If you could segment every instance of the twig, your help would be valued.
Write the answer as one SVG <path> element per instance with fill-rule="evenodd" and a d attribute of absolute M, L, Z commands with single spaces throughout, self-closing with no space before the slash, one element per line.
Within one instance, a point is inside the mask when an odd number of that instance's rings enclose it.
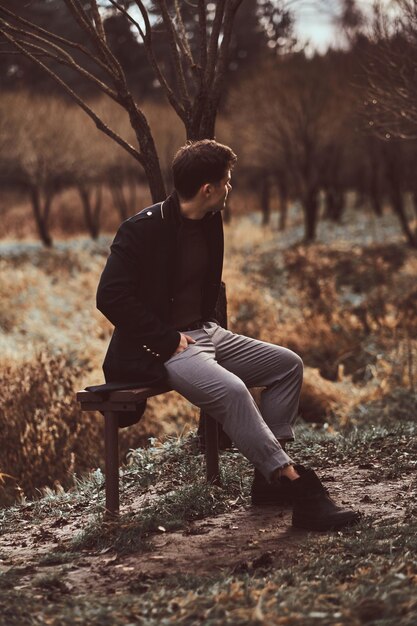
<path fill-rule="evenodd" d="M 176 37 L 175 30 L 166 5 L 166 0 L 156 0 L 160 8 L 164 24 L 168 34 L 168 38 L 173 60 L 177 82 L 183 106 L 185 110 L 189 110 L 191 108 L 191 104 L 184 74 L 178 47 L 176 41 Z"/>
<path fill-rule="evenodd" d="M 59 36 L 27 20 L 0 6 L 0 12 L 1 12 L 7 15 L 17 22 L 48 38 L 50 40 L 73 48 L 78 50 L 87 56 L 97 64 L 105 71 L 112 76 L 115 74 L 110 70 L 109 66 L 93 54 L 92 51 L 81 44 L 70 40 L 61 36 Z"/>
<path fill-rule="evenodd" d="M 96 124 L 96 127 L 110 137 L 144 166 L 144 158 L 142 154 L 104 123 L 94 111 L 52 70 L 39 59 L 30 52 L 24 48 L 24 46 L 15 40 L 4 31 L 3 36 L 13 45 L 21 51 L 23 55 L 30 59 L 39 66 L 68 93 Z"/>
<path fill-rule="evenodd" d="M 48 46 L 54 50 L 54 54 L 49 50 L 29 41 L 22 41 L 20 42 L 36 51 L 40 51 L 44 55 L 46 55 L 53 59 L 70 67 L 95 84 L 105 93 L 117 102 L 119 101 L 117 92 L 113 90 L 94 75 L 79 65 L 70 54 L 55 44 L 34 33 L 31 33 L 20 28 L 15 27 L 0 19 L 0 24 L 3 23 L 11 33 L 16 33 L 35 40 L 42 43 L 43 46 Z"/>

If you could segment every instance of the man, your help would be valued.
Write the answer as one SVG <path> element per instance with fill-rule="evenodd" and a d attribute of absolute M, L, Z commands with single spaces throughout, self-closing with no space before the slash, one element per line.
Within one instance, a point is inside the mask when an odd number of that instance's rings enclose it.
<path fill-rule="evenodd" d="M 223 257 L 222 213 L 231 187 L 231 173 L 237 157 L 230 148 L 210 139 L 188 143 L 177 152 L 172 167 L 175 191 L 164 202 L 153 205 L 122 223 L 111 246 L 111 252 L 98 287 L 97 306 L 116 327 L 103 366 L 107 381 L 146 384 L 168 381 L 169 385 L 221 423 L 224 430 L 238 448 L 256 466 L 252 489 L 252 504 L 293 504 L 293 526 L 318 530 L 335 529 L 357 522 L 358 514 L 335 505 L 314 472 L 294 463 L 285 450 L 286 442 L 293 440 L 293 425 L 296 418 L 304 366 L 299 356 L 285 348 L 239 335 L 220 327 L 214 316 L 221 280 Z M 264 388 L 259 410 L 247 388 L 254 386 Z"/>

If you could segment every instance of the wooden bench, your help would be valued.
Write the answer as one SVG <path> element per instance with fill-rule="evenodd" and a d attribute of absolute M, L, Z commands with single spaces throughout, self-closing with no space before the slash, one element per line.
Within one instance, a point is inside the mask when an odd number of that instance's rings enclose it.
<path fill-rule="evenodd" d="M 116 412 L 125 411 L 134 411 L 145 399 L 171 391 L 172 389 L 166 388 L 146 388 L 118 391 L 113 391 L 106 400 L 100 400 L 96 393 L 89 391 L 78 391 L 75 397 L 80 404 L 82 411 L 99 411 L 104 414 L 105 422 L 105 478 L 106 512 L 108 516 L 118 515 L 119 507 L 119 454 L 118 421 Z M 216 421 L 206 414 L 204 417 L 205 435 L 206 476 L 208 482 L 220 484 L 218 449 L 218 429 Z"/>

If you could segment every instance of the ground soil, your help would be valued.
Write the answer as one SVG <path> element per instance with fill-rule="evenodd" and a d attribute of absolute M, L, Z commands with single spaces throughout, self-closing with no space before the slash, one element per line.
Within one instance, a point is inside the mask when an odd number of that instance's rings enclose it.
<path fill-rule="evenodd" d="M 281 567 L 304 542 L 314 542 L 316 534 L 291 528 L 291 510 L 277 507 L 254 507 L 243 505 L 226 514 L 189 523 L 186 528 L 175 532 L 162 532 L 151 537 L 151 550 L 122 556 L 109 549 L 101 551 L 84 551 L 66 562 L 63 584 L 74 593 L 120 593 L 134 581 L 138 582 L 177 574 L 216 575 L 220 573 L 250 571 L 264 564 Z M 20 589 L 31 587 L 35 576 L 63 573 L 63 565 L 39 564 L 43 556 L 68 551 L 74 534 L 82 529 L 88 521 L 83 513 L 76 510 L 64 517 L 44 520 L 40 523 L 31 520 L 31 512 L 23 509 L 16 524 L 10 526 L 10 531 L 0 537 L 0 573 L 16 568 L 23 569 L 19 584 Z M 373 519 L 375 524 L 391 518 L 395 524 L 404 517 L 410 478 L 374 483 L 375 465 L 367 467 L 355 465 L 322 471 L 321 478 L 337 502 L 356 509 Z M 130 511 L 132 503 L 127 503 Z"/>

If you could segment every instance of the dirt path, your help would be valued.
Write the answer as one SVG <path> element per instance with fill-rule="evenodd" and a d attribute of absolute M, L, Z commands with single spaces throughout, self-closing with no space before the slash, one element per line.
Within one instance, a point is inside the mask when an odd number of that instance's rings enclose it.
<path fill-rule="evenodd" d="M 37 524 L 29 519 L 23 520 L 7 533 L 0 537 L 0 574 L 14 568 L 23 568 L 18 587 L 30 587 L 37 576 L 51 574 L 62 575 L 62 584 L 74 593 L 119 593 L 128 586 L 146 584 L 146 580 L 186 573 L 199 575 L 235 571 L 252 571 L 267 564 L 278 567 L 301 544 L 314 541 L 316 534 L 291 529 L 291 510 L 274 507 L 242 507 L 226 514 L 189 523 L 186 529 L 175 532 L 162 532 L 152 538 L 150 551 L 121 556 L 108 549 L 101 552 L 86 551 L 60 564 L 46 564 L 44 556 L 69 550 L 71 540 L 86 522 L 76 510 L 69 516 Z M 376 468 L 360 469 L 356 466 L 339 468 L 328 473 L 322 472 L 321 477 L 338 503 L 354 507 L 371 516 L 376 521 L 393 517 L 393 522 L 403 519 L 410 480 L 378 483 L 372 482 L 372 473 Z"/>

